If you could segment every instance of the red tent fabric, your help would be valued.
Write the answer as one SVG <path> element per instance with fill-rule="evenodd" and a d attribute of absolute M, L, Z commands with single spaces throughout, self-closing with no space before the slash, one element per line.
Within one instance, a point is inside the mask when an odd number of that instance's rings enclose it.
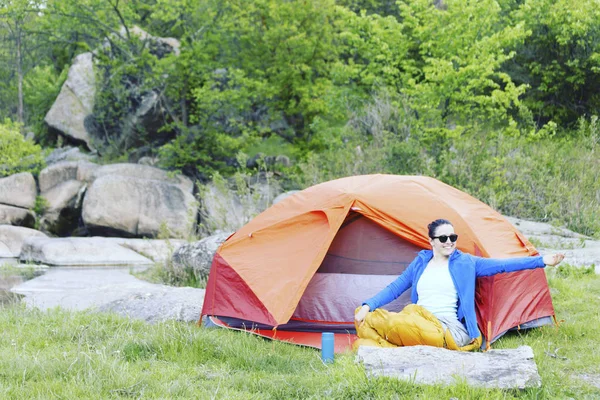
<path fill-rule="evenodd" d="M 445 218 L 452 222 L 460 238 L 456 245 L 461 251 L 481 256 L 497 258 L 538 255 L 537 251 L 523 235 L 501 215 L 483 203 L 465 193 L 432 178 L 416 176 L 366 175 L 339 179 L 314 186 L 291 196 L 260 214 L 228 239 L 217 251 L 210 271 L 202 313 L 218 325 L 248 330 L 278 339 L 319 347 L 313 333 L 331 331 L 343 336 L 342 342 L 349 342 L 354 333 L 353 314 L 355 308 L 395 279 L 408 265 L 420 250 L 429 247 L 426 224 L 437 218 Z M 479 327 L 487 341 L 492 341 L 511 328 L 531 325 L 533 321 L 549 321 L 554 311 L 544 270 L 531 270 L 478 279 L 476 297 Z M 384 308 L 397 312 L 409 302 L 409 291 Z M 287 332 L 278 336 L 267 332 Z"/>

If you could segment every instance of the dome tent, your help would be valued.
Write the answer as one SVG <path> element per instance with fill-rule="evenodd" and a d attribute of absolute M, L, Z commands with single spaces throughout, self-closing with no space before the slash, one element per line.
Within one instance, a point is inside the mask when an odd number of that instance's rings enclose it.
<path fill-rule="evenodd" d="M 247 330 L 273 338 L 320 347 L 320 331 L 336 332 L 336 350 L 341 351 L 349 347 L 354 337 L 353 313 L 355 308 L 389 284 L 404 270 L 421 249 L 430 248 L 427 227 L 428 222 L 440 218 L 451 220 L 459 237 L 457 244 L 460 250 L 477 256 L 499 258 L 539 255 L 528 240 L 501 215 L 483 203 L 467 194 L 432 178 L 419 176 L 365 175 L 338 179 L 313 186 L 291 196 L 263 212 L 226 240 L 215 254 L 208 280 L 202 314 L 218 325 Z M 542 268 L 477 278 L 476 305 L 480 329 L 488 343 L 493 341 L 513 327 L 530 327 L 551 322 L 554 311 L 545 274 Z M 397 312 L 411 300 L 408 291 L 384 308 Z"/>

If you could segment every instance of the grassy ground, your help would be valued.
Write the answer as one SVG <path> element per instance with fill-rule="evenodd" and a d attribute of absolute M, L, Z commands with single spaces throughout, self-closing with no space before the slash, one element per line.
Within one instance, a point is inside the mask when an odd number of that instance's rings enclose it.
<path fill-rule="evenodd" d="M 447 388 L 415 385 L 391 379 L 367 379 L 362 368 L 355 364 L 353 354 L 338 355 L 333 365 L 322 365 L 318 351 L 266 340 L 242 333 L 215 329 L 203 329 L 192 325 L 175 322 L 151 325 L 106 314 L 74 313 L 57 310 L 46 312 L 26 310 L 19 304 L 0 309 L 0 398 L 21 399 L 176 398 L 263 399 L 313 398 L 356 399 L 505 399 L 520 398 L 533 399 L 600 399 L 600 359 L 600 278 L 586 270 L 580 271 L 567 267 L 548 271 L 558 318 L 564 320 L 560 328 L 544 327 L 524 333 L 508 335 L 495 343 L 494 348 L 512 348 L 524 344 L 532 347 L 543 383 L 541 388 L 522 391 L 507 391 L 474 389 L 462 384 Z"/>

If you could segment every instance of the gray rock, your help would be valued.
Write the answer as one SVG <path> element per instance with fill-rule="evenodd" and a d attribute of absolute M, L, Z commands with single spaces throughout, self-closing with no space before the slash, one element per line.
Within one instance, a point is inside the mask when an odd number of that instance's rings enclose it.
<path fill-rule="evenodd" d="M 51 165 L 59 162 L 66 161 L 83 161 L 92 162 L 96 161 L 97 157 L 91 154 L 82 153 L 78 147 L 67 146 L 60 148 L 54 149 L 45 159 L 46 165 L 50 166 Z"/>
<path fill-rule="evenodd" d="M 170 259 L 173 254 L 179 249 L 179 247 L 187 243 L 186 241 L 174 239 L 163 240 L 153 239 L 141 239 L 119 238 L 106 238 L 106 240 L 110 240 L 116 242 L 121 246 L 132 250 L 155 262 L 159 262 L 163 263 Z"/>
<path fill-rule="evenodd" d="M 600 374 L 580 374 L 576 375 L 573 375 L 573 377 L 577 378 L 594 387 L 598 389 L 600 389 Z"/>
<path fill-rule="evenodd" d="M 21 262 L 27 262 L 40 263 L 48 265 L 77 266 L 85 266 L 110 265 L 114 266 L 125 265 L 131 266 L 140 265 L 152 265 L 153 261 L 113 241 L 98 237 L 86 238 L 50 238 L 30 237 L 24 241 L 20 257 Z"/>
<path fill-rule="evenodd" d="M 164 110 L 160 105 L 159 96 L 155 91 L 151 91 L 140 95 L 139 105 L 137 107 L 133 112 L 129 113 L 123 124 L 123 133 L 129 132 L 140 131 L 151 137 L 156 137 L 160 135 L 159 129 L 162 125 L 164 120 Z"/>
<path fill-rule="evenodd" d="M 141 40 L 146 42 L 151 48 L 151 52 L 158 53 L 156 55 L 160 58 L 169 53 L 173 53 L 179 56 L 181 44 L 176 38 L 165 38 L 152 36 L 141 28 L 137 26 L 134 26 L 129 29 L 129 34 L 137 37 Z M 127 33 L 124 27 L 121 27 L 119 33 L 122 38 L 127 38 Z"/>
<path fill-rule="evenodd" d="M 69 70 L 67 79 L 63 85 L 57 98 L 45 117 L 45 121 L 49 126 L 62 134 L 85 144 L 89 149 L 93 149 L 90 132 L 86 126 L 86 120 L 92 116 L 96 89 L 95 74 L 93 64 L 93 56 L 91 52 L 79 54 L 74 60 Z"/>
<path fill-rule="evenodd" d="M 145 165 L 125 163 L 105 165 L 97 169 L 93 172 L 92 179 L 93 180 L 106 175 L 112 175 L 135 178 L 155 180 L 161 181 L 175 185 L 180 186 L 182 190 L 189 193 L 193 193 L 194 185 L 190 179 L 182 175 L 172 175 L 161 169 Z"/>
<path fill-rule="evenodd" d="M 183 245 L 174 252 L 172 258 L 172 268 L 177 271 L 183 271 L 188 270 L 193 272 L 195 276 L 204 278 L 208 276 L 213 259 L 216 252 L 219 247 L 232 233 L 220 233 L 215 235 L 205 238 L 197 242 Z"/>
<path fill-rule="evenodd" d="M 584 237 L 583 235 L 576 233 L 565 228 L 555 227 L 547 223 L 531 221 L 521 219 L 513 217 L 505 217 L 508 221 L 512 223 L 522 233 L 527 236 L 538 235 L 559 235 L 563 237 L 567 237 L 574 238 Z"/>
<path fill-rule="evenodd" d="M 158 157 L 154 157 L 144 156 L 145 157 L 141 157 L 138 161 L 138 164 L 150 166 L 154 166 L 158 164 L 159 163 L 159 159 Z"/>
<path fill-rule="evenodd" d="M 8 225 L 0 225 L 0 258 L 17 258 L 20 256 L 23 243 L 28 237 L 46 237 L 45 233 L 32 229 Z"/>
<path fill-rule="evenodd" d="M 565 263 L 578 267 L 595 267 L 595 272 L 600 275 L 600 241 L 595 240 L 562 227 L 556 227 L 546 223 L 528 221 L 511 217 L 506 218 L 535 245 L 537 250 L 543 255 L 544 254 L 560 252 L 565 254 Z"/>
<path fill-rule="evenodd" d="M 78 227 L 81 211 L 82 201 L 86 186 L 85 184 L 76 180 L 70 180 L 61 183 L 42 193 L 42 195 L 46 200 L 47 206 L 40 221 L 41 229 L 60 236 L 66 236 L 72 234 Z"/>
<path fill-rule="evenodd" d="M 461 352 L 427 346 L 415 346 L 392 348 L 383 348 L 360 346 L 356 358 L 356 362 L 362 362 L 369 376 L 380 376 L 392 377 L 420 384 L 434 384 L 451 385 L 464 380 L 468 385 L 483 388 L 522 389 L 541 386 L 541 381 L 534 358 L 533 350 L 528 346 L 521 346 L 516 349 L 498 350 L 491 350 L 485 353 Z"/>
<path fill-rule="evenodd" d="M 205 290 L 196 288 L 186 287 L 181 288 L 164 286 L 158 286 L 144 292 L 132 293 L 119 299 L 99 307 L 98 311 L 105 311 L 114 312 L 123 316 L 135 319 L 140 319 L 150 323 L 172 320 L 187 322 L 197 322 L 199 318 L 204 298 Z"/>
<path fill-rule="evenodd" d="M 93 176 L 93 172 L 100 167 L 99 165 L 85 161 L 64 161 L 55 163 L 41 171 L 38 178 L 41 193 L 43 194 L 56 186 L 68 181 L 78 180 L 84 182 L 90 181 Z"/>
<path fill-rule="evenodd" d="M 105 175 L 96 179 L 89 188 L 83 201 L 82 218 L 87 228 L 92 232 L 97 232 L 105 235 L 126 234 L 133 236 L 157 236 L 161 230 L 161 225 L 165 225 L 173 237 L 185 237 L 189 234 L 195 220 L 197 209 L 194 196 L 175 185 L 161 181 L 113 175 Z"/>
<path fill-rule="evenodd" d="M 31 211 L 27 209 L 17 207 L 9 206 L 4 205 L 0 204 L 0 225 L 13 225 L 33 228 L 35 225 L 35 214 Z"/>
<path fill-rule="evenodd" d="M 207 233 L 210 234 L 221 231 L 236 231 L 257 215 L 273 204 L 273 199 L 276 198 L 281 189 L 275 184 L 258 180 L 250 182 L 248 192 L 241 195 L 232 189 L 216 186 L 212 183 L 204 186 L 200 192 L 201 200 L 201 210 L 202 224 Z"/>
<path fill-rule="evenodd" d="M 291 161 L 288 156 L 282 155 L 277 155 L 275 159 L 275 165 L 279 165 L 285 167 L 290 167 L 291 165 Z"/>
<path fill-rule="evenodd" d="M 127 269 L 117 268 L 53 268 L 44 275 L 23 283 L 13 288 L 12 291 L 26 296 L 23 301 L 30 307 L 45 309 L 60 307 L 69 310 L 90 310 L 114 312 L 126 316 L 151 322 L 162 321 L 172 319 L 189 322 L 194 322 L 198 320 L 204 297 L 205 289 L 177 288 L 153 284 L 138 279 L 132 276 Z"/>
<path fill-rule="evenodd" d="M 291 190 L 293 191 L 289 191 L 282 193 L 276 197 L 275 198 L 273 201 L 273 205 L 278 203 L 294 194 L 299 192 L 299 190 Z"/>
<path fill-rule="evenodd" d="M 28 172 L 23 172 L 0 179 L 0 204 L 30 209 L 34 208 L 37 194 L 37 187 L 33 175 Z"/>

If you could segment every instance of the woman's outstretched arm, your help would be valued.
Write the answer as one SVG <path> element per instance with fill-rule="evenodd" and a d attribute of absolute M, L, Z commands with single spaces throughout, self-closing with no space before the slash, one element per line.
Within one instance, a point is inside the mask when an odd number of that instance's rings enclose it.
<path fill-rule="evenodd" d="M 476 276 L 488 276 L 500 273 L 509 272 L 513 272 L 528 269 L 532 269 L 558 265 L 564 258 L 564 254 L 558 253 L 544 256 L 497 259 L 475 257 L 476 269 Z"/>

